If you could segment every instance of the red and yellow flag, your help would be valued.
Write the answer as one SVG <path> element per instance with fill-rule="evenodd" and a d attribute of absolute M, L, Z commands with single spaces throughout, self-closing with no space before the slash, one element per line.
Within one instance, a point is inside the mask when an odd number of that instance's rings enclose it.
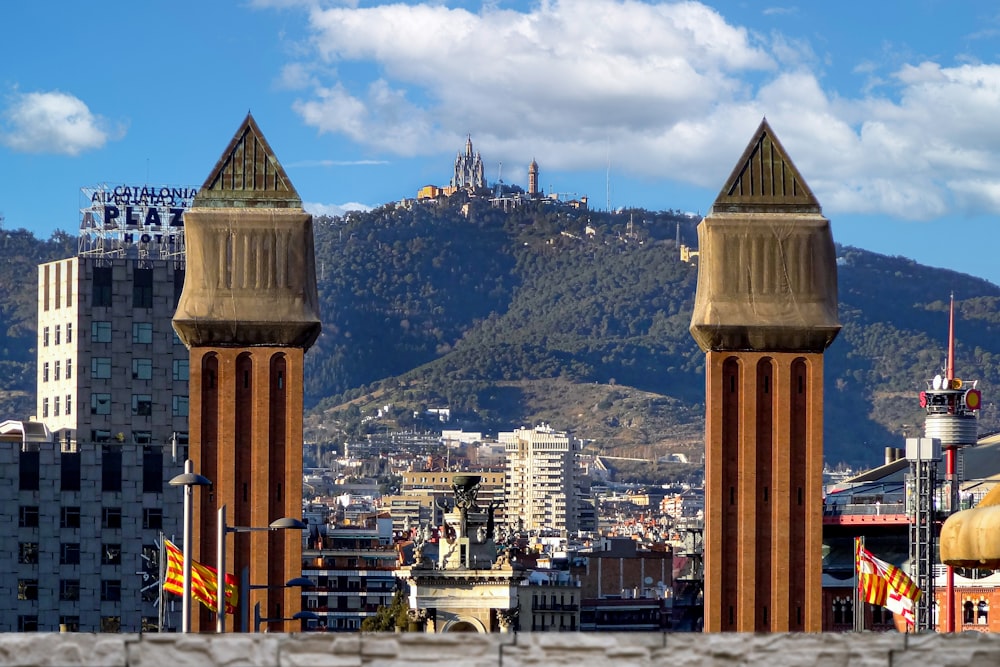
<path fill-rule="evenodd" d="M 862 546 L 860 539 L 856 539 L 856 568 L 860 598 L 868 603 L 886 607 L 893 611 L 902 615 L 909 625 L 915 624 L 912 609 L 913 603 L 919 600 L 921 591 L 908 575 L 899 568 L 877 558 Z"/>
<path fill-rule="evenodd" d="M 217 610 L 217 570 L 192 559 L 191 568 L 191 598 L 200 602 L 213 611 Z M 183 554 L 179 548 L 168 540 L 164 540 L 164 545 L 167 555 L 167 567 L 163 587 L 166 591 L 183 596 Z M 238 589 L 234 575 L 225 573 L 225 584 L 226 613 L 233 614 L 238 603 Z"/>

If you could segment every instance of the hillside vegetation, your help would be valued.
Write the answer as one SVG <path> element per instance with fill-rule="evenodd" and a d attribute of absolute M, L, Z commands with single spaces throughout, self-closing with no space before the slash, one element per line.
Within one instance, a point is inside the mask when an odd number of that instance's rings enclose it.
<path fill-rule="evenodd" d="M 9 230 L 3 229 L 3 220 L 0 216 L 0 323 L 0 419 L 26 419 L 34 413 L 35 403 L 37 324 L 37 306 L 38 264 L 74 255 L 77 247 L 76 238 L 59 231 L 46 241 L 40 241 L 25 229 Z"/>
<path fill-rule="evenodd" d="M 383 428 L 427 426 L 412 415 L 429 407 L 451 407 L 454 426 L 490 432 L 543 421 L 587 440 L 594 452 L 650 460 L 672 451 L 700 460 L 704 403 L 704 356 L 688 333 L 697 277 L 696 265 L 680 262 L 676 238 L 695 246 L 697 220 L 681 213 L 637 210 L 608 214 L 537 204 L 505 213 L 480 199 L 457 196 L 441 203 L 382 207 L 369 212 L 316 220 L 314 237 L 324 333 L 306 356 L 307 440 L 334 443 Z M 985 396 L 980 431 L 994 431 L 1000 423 L 993 389 L 1000 384 L 1000 289 L 986 280 L 838 245 L 841 333 L 825 356 L 825 448 L 829 463 L 877 464 L 885 446 L 901 446 L 904 433 L 915 435 L 924 423 L 916 395 L 945 362 L 949 293 L 956 294 L 959 377 L 979 380 Z M 4 270 L 2 324 L 6 336 L 0 364 L 7 401 L 0 405 L 10 417 L 26 414 L 12 395 L 30 396 L 34 385 L 35 287 L 35 263 L 74 251 L 66 239 L 38 242 L 22 231 L 2 233 L 3 242 L 20 244 L 21 268 Z M 368 419 L 382 407 L 383 419 Z"/>

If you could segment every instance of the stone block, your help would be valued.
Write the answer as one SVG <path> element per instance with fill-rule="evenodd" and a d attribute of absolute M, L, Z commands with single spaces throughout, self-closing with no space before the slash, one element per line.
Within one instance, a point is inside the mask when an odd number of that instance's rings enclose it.
<path fill-rule="evenodd" d="M 975 632 L 964 632 L 955 634 L 942 634 L 930 633 L 911 635 L 906 635 L 905 648 L 895 655 L 892 662 L 893 667 L 926 667 L 931 664 L 937 667 L 964 667 L 972 665 L 993 665 L 1000 664 L 1000 635 Z"/>
<path fill-rule="evenodd" d="M 503 667 L 530 667 L 534 665 L 572 665 L 576 667 L 606 667 L 609 663 L 619 667 L 647 667 L 652 664 L 652 655 L 664 646 L 664 635 L 660 633 L 518 633 L 516 641 L 513 645 L 503 647 Z"/>
<path fill-rule="evenodd" d="M 221 636 L 209 634 L 177 634 L 173 635 L 142 635 L 138 641 L 128 643 L 127 648 L 128 667 L 204 667 L 208 666 L 223 667 L 274 667 L 278 664 L 279 644 L 282 640 L 283 635 L 245 634 L 228 634 Z"/>
<path fill-rule="evenodd" d="M 128 664 L 125 647 L 129 635 L 103 635 L 79 633 L 11 633 L 0 635 L 0 667 L 74 667 L 79 666 L 112 667 L 124 667 Z"/>
<path fill-rule="evenodd" d="M 278 663 L 279 667 L 362 667 L 361 634 L 314 633 L 303 633 L 299 634 L 285 635 L 279 646 Z"/>
<path fill-rule="evenodd" d="M 361 651 L 365 667 L 392 667 L 404 663 L 407 667 L 434 666 L 446 661 L 458 667 L 497 667 L 500 661 L 499 634 L 488 635 L 463 633 L 441 634 L 411 633 L 373 633 L 362 635 Z"/>

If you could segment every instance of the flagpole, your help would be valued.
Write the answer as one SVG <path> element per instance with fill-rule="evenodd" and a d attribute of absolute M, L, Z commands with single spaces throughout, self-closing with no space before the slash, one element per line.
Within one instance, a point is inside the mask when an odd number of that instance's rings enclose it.
<path fill-rule="evenodd" d="M 191 607 L 191 555 L 193 536 L 193 525 L 191 513 L 191 503 L 194 489 L 189 485 L 185 485 L 183 493 L 183 562 L 182 566 L 183 578 L 182 617 L 182 633 L 190 633 Z M 189 458 L 185 463 L 185 473 L 193 473 L 193 463 Z"/>
<path fill-rule="evenodd" d="M 863 536 L 856 536 L 854 540 L 855 549 L 854 560 L 854 569 L 855 579 L 853 612 L 854 628 L 854 632 L 863 632 L 865 628 L 864 608 L 863 607 L 864 601 L 860 593 L 861 580 L 859 564 L 861 551 L 864 547 L 864 540 Z"/>
<path fill-rule="evenodd" d="M 158 533 L 158 632 L 163 632 L 165 623 L 165 602 L 164 589 L 163 585 L 166 571 L 165 564 L 164 537 L 162 530 Z"/>
<path fill-rule="evenodd" d="M 217 564 L 216 589 L 217 601 L 216 631 L 221 634 L 225 632 L 226 610 L 225 580 L 226 576 L 226 505 L 222 503 L 217 512 Z"/>

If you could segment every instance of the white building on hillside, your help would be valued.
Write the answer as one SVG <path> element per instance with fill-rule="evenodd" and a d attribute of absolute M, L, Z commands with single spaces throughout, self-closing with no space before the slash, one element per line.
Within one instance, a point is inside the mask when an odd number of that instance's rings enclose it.
<path fill-rule="evenodd" d="M 522 428 L 498 434 L 498 439 L 504 446 L 507 456 L 507 467 L 505 479 L 505 496 L 511 528 L 532 531 L 574 532 L 581 529 L 581 510 L 585 509 L 581 498 L 577 457 L 579 446 L 564 432 L 554 431 L 545 424 L 532 429 Z"/>

